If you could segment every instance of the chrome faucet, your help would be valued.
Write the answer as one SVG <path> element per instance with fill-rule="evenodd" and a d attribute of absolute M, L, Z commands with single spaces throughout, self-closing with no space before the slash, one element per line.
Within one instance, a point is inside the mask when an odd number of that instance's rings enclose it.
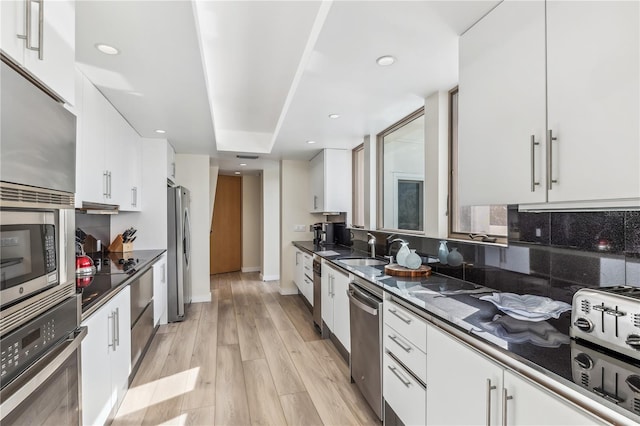
<path fill-rule="evenodd" d="M 403 238 L 396 238 L 388 242 L 388 238 L 387 241 L 387 256 L 390 256 L 391 254 L 391 247 L 394 243 L 409 244 L 409 242 Z"/>
<path fill-rule="evenodd" d="M 377 257 L 376 256 L 376 247 L 375 249 L 376 243 L 376 238 L 373 234 L 369 233 L 367 233 L 367 235 L 369 238 L 368 243 L 370 247 L 370 256 L 373 258 Z"/>

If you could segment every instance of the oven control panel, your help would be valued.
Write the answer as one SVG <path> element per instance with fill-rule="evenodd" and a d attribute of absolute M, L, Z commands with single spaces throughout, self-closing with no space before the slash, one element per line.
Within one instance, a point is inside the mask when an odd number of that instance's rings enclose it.
<path fill-rule="evenodd" d="M 3 388 L 30 365 L 37 360 L 50 348 L 65 338 L 78 327 L 78 320 L 77 316 L 78 304 L 77 295 L 61 303 L 33 320 L 0 339 L 0 379 Z"/>

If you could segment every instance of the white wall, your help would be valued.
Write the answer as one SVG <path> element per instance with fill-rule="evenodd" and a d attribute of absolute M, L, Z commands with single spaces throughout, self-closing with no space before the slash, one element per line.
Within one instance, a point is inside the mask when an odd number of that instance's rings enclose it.
<path fill-rule="evenodd" d="M 263 281 L 272 281 L 280 279 L 280 186 L 279 182 L 280 178 L 280 168 L 278 163 L 274 167 L 263 170 L 262 181 L 262 215 L 263 225 L 261 277 Z"/>
<path fill-rule="evenodd" d="M 261 262 L 260 255 L 260 246 L 262 229 L 261 212 L 261 178 L 257 175 L 246 175 L 242 177 L 242 272 L 246 272 L 259 271 Z"/>
<path fill-rule="evenodd" d="M 142 148 L 142 187 L 140 191 L 142 211 L 138 212 L 124 212 L 111 216 L 111 242 L 119 233 L 130 227 L 137 228 L 136 238 L 134 245 L 134 250 L 167 249 L 167 141 L 163 139 L 155 139 L 141 138 Z"/>
<path fill-rule="evenodd" d="M 294 294 L 298 292 L 294 281 L 295 252 L 291 241 L 309 241 L 313 239 L 313 233 L 309 231 L 309 225 L 318 221 L 310 212 L 309 206 L 306 201 L 310 190 L 310 165 L 309 161 L 282 160 L 280 185 L 282 194 L 280 207 L 281 213 L 281 238 L 282 246 L 280 294 Z M 305 232 L 294 232 L 294 225 L 305 225 Z"/>
<path fill-rule="evenodd" d="M 448 237 L 447 208 L 448 184 L 448 108 L 449 96 L 447 91 L 440 91 L 430 96 L 425 99 L 425 160 L 426 168 L 425 191 L 425 232 L 427 236 L 435 238 L 444 238 Z M 432 202 L 437 199 L 437 203 Z"/>
<path fill-rule="evenodd" d="M 209 223 L 212 223 L 213 214 L 215 202 L 215 196 L 217 187 L 217 183 L 219 170 L 219 166 L 211 166 L 209 175 L 210 181 L 210 198 Z"/>
<path fill-rule="evenodd" d="M 185 187 L 191 191 L 191 202 L 190 206 L 192 234 L 192 302 L 205 302 L 211 300 L 209 268 L 210 250 L 209 244 L 210 224 L 210 176 L 209 155 L 176 154 L 176 184 Z"/>

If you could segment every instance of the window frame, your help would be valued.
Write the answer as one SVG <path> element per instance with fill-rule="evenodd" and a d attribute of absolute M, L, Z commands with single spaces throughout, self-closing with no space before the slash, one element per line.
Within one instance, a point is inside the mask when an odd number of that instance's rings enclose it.
<path fill-rule="evenodd" d="M 356 174 L 358 169 L 357 164 L 357 155 L 361 152 L 364 154 L 365 147 L 364 142 L 352 149 L 352 221 L 352 226 L 365 228 L 366 219 L 365 215 L 366 209 L 364 205 L 366 201 L 365 192 L 366 186 L 364 185 L 366 177 L 364 171 L 365 173 L 364 163 L 366 163 L 366 158 L 364 158 L 362 174 L 362 193 L 363 199 L 362 212 L 359 211 L 359 208 L 357 200 L 357 178 Z M 363 223 L 356 223 L 356 219 L 360 213 L 362 213 Z"/>
<path fill-rule="evenodd" d="M 460 232 L 454 231 L 454 220 L 457 212 L 454 208 L 455 198 L 454 181 L 457 171 L 457 163 L 454 168 L 454 148 L 457 150 L 457 146 L 454 147 L 454 125 L 453 121 L 454 113 L 454 106 L 453 97 L 459 94 L 459 85 L 448 91 L 448 187 L 447 206 L 446 210 L 448 230 L 447 234 L 450 239 L 464 240 L 468 242 L 472 242 L 486 244 L 494 244 L 505 245 L 508 241 L 507 235 L 491 234 L 485 234 L 490 238 L 496 238 L 495 242 L 483 242 L 480 240 L 472 239 L 469 233 Z"/>
<path fill-rule="evenodd" d="M 389 134 L 422 116 L 426 116 L 426 111 L 424 106 L 422 106 L 395 123 L 380 132 L 376 136 L 376 230 L 395 232 L 412 235 L 426 235 L 426 221 L 424 203 L 426 199 L 426 182 L 423 181 L 423 197 L 422 218 L 423 230 L 413 230 L 389 228 L 384 227 L 384 155 L 384 137 Z M 423 174 L 426 179 L 426 163 L 423 161 Z"/>

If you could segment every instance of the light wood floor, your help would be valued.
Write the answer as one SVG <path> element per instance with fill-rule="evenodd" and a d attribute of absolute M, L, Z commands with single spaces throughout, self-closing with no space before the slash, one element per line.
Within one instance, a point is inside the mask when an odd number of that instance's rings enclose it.
<path fill-rule="evenodd" d="M 231 273 L 211 276 L 212 303 L 191 304 L 185 321 L 160 327 L 114 420 L 113 425 L 165 424 L 170 425 L 381 425 L 355 386 L 350 383 L 348 366 L 329 340 L 322 340 L 313 328 L 311 314 L 299 296 L 281 296 L 278 292 L 278 282 L 261 283 L 257 273 Z"/>

